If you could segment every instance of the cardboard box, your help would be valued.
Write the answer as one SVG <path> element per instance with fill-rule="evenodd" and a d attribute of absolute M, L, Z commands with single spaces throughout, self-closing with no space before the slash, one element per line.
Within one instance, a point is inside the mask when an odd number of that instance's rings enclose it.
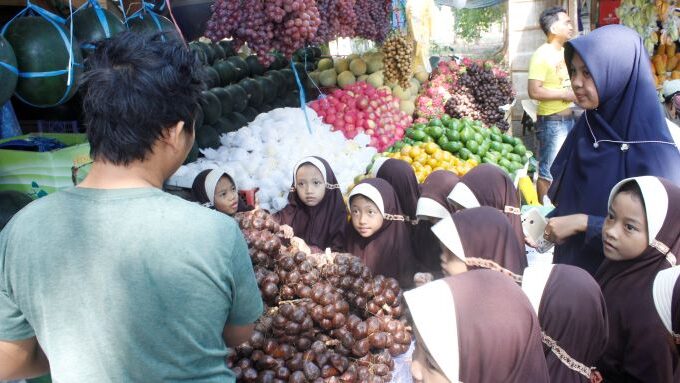
<path fill-rule="evenodd" d="M 69 146 L 64 148 L 48 152 L 32 152 L 17 150 L 0 149 L 0 190 L 14 190 L 30 194 L 34 199 L 74 185 L 74 176 L 81 180 L 92 162 L 89 155 L 90 147 L 85 134 L 72 134 L 44 133 L 42 134 L 31 134 L 0 140 L 0 143 L 32 136 L 42 136 L 56 139 Z"/>

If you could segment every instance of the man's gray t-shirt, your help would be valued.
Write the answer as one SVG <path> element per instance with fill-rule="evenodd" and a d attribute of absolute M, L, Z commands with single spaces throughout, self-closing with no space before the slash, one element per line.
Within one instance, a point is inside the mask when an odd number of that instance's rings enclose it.
<path fill-rule="evenodd" d="M 19 340 L 36 336 L 50 362 L 54 382 L 150 382 L 154 381 L 231 382 L 235 378 L 225 363 L 227 349 L 222 336 L 224 325 L 245 325 L 253 322 L 262 314 L 263 306 L 245 241 L 235 221 L 227 216 L 152 188 L 107 190 L 71 188 L 35 201 L 15 216 L 0 234 L 0 340 Z"/>

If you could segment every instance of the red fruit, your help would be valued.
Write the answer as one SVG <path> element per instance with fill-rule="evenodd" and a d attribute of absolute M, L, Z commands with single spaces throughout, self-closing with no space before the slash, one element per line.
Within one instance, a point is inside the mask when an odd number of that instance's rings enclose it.
<path fill-rule="evenodd" d="M 309 362 L 309 361 L 304 363 L 303 367 L 304 375 L 308 380 L 314 380 L 320 377 L 321 373 L 320 369 L 312 362 Z"/>
<path fill-rule="evenodd" d="M 352 353 L 357 357 L 362 357 L 366 355 L 367 355 L 370 350 L 370 344 L 368 340 L 369 339 L 362 339 L 358 341 L 357 341 L 352 348 Z"/>

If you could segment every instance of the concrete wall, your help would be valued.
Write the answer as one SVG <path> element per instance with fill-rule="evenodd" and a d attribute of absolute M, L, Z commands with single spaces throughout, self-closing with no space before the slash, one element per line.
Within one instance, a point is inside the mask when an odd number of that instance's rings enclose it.
<path fill-rule="evenodd" d="M 513 87 L 517 93 L 516 97 L 517 101 L 513 113 L 513 119 L 521 119 L 522 113 L 521 100 L 529 98 L 527 92 L 527 82 L 529 62 L 532 54 L 538 47 L 546 41 L 546 37 L 539 25 L 539 15 L 543 10 L 552 6 L 562 5 L 573 13 L 572 19 L 575 20 L 576 0 L 508 0 L 508 60 L 512 75 Z"/>

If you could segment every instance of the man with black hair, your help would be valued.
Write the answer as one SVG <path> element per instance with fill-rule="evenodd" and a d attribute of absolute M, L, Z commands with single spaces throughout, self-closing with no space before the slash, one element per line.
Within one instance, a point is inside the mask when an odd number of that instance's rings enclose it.
<path fill-rule="evenodd" d="M 194 141 L 194 120 L 199 96 L 203 87 L 198 60 L 182 43 L 171 38 L 164 42 L 161 34 L 147 35 L 126 32 L 98 44 L 94 55 L 89 58 L 82 83 L 84 117 L 94 162 L 90 172 L 80 185 L 37 200 L 18 213 L 0 234 L 0 379 L 18 379 L 40 375 L 50 371 L 55 382 L 234 382 L 234 375 L 224 362 L 229 350 L 249 339 L 263 306 L 245 241 L 235 221 L 225 215 L 162 192 L 163 181 L 175 172 L 186 157 Z"/>
<path fill-rule="evenodd" d="M 542 12 L 539 19 L 540 25 L 547 37 L 547 42 L 535 51 L 530 61 L 528 77 L 528 93 L 531 98 L 538 101 L 537 120 L 536 128 L 539 145 L 539 159 L 537 188 L 539 200 L 542 202 L 552 181 L 550 168 L 561 146 L 574 123 L 574 116 L 571 108 L 576 96 L 571 89 L 568 70 L 564 58 L 564 45 L 571 37 L 573 33 L 573 26 L 565 9 L 561 7 L 552 7 Z"/>

